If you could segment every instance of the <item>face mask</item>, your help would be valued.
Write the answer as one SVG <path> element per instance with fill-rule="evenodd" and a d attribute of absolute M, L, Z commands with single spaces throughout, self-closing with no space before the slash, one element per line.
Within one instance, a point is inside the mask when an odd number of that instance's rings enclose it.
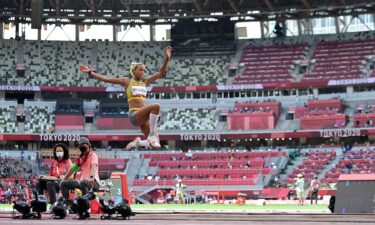
<path fill-rule="evenodd" d="M 62 158 L 64 156 L 64 152 L 56 152 L 56 157 L 58 158 Z"/>
<path fill-rule="evenodd" d="M 82 154 L 87 150 L 87 147 L 85 146 L 80 146 L 79 149 L 80 150 Z"/>

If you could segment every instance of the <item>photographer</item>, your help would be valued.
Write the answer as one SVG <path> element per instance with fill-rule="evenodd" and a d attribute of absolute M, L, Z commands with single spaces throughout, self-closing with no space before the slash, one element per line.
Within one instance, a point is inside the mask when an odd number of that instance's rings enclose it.
<path fill-rule="evenodd" d="M 61 181 L 60 186 L 63 197 L 65 201 L 69 201 L 69 191 L 77 188 L 81 190 L 83 196 L 91 189 L 95 191 L 99 189 L 98 161 L 97 154 L 93 150 L 91 145 L 89 139 L 85 137 L 81 137 L 79 141 L 78 140 L 79 149 L 81 152 L 80 156 L 78 157 L 76 161 L 65 175 L 63 180 Z M 79 168 L 81 171 L 79 180 L 69 179 L 74 172 L 78 172 Z"/>
<path fill-rule="evenodd" d="M 38 194 L 40 195 L 44 194 L 44 190 L 47 190 L 49 197 L 49 201 L 52 206 L 56 201 L 56 195 L 59 191 L 59 181 L 71 167 L 72 163 L 69 157 L 69 152 L 68 148 L 65 144 L 59 143 L 54 146 L 53 151 L 54 160 L 51 163 L 49 174 L 49 176 L 41 176 L 37 185 Z"/>

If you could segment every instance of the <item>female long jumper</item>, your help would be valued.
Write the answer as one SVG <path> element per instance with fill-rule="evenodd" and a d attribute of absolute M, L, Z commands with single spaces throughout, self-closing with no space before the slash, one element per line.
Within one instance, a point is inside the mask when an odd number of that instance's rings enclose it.
<path fill-rule="evenodd" d="M 161 148 L 156 127 L 160 112 L 160 105 L 157 103 L 146 105 L 145 100 L 147 93 L 147 86 L 165 75 L 170 60 L 172 48 L 168 46 L 165 50 L 165 58 L 163 64 L 159 70 L 159 71 L 149 76 L 144 78 L 145 68 L 144 63 L 131 63 L 130 67 L 130 71 L 132 78 L 125 77 L 123 78 L 114 78 L 99 74 L 93 71 L 86 65 L 80 65 L 80 70 L 83 72 L 88 73 L 89 76 L 107 83 L 118 84 L 123 86 L 127 96 L 129 108 L 129 119 L 132 124 L 140 128 L 143 133 L 148 136 L 146 140 L 142 140 L 138 137 L 127 145 L 125 149 L 129 149 L 140 146 L 146 147 Z"/>

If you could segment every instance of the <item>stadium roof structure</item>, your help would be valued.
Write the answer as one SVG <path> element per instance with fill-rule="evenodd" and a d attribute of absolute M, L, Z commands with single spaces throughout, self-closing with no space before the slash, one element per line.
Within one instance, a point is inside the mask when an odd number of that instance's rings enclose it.
<path fill-rule="evenodd" d="M 31 22 L 31 11 L 34 6 L 39 4 L 40 9 L 43 8 L 43 23 L 80 24 L 155 24 L 172 23 L 177 22 L 181 18 L 214 18 L 229 17 L 236 21 L 262 21 L 295 19 L 312 18 L 343 15 L 356 15 L 375 12 L 375 1 L 351 0 L 240 0 L 0 0 L 0 20 L 6 22 Z"/>

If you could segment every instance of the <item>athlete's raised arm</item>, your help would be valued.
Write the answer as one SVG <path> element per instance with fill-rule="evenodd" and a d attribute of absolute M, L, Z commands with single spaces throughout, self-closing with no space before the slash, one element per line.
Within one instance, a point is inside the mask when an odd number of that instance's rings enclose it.
<path fill-rule="evenodd" d="M 79 69 L 83 72 L 88 74 L 91 77 L 95 78 L 95 79 L 103 81 L 107 83 L 118 84 L 124 86 L 128 86 L 130 80 L 128 79 L 130 78 L 116 78 L 110 77 L 100 74 L 97 73 L 91 70 L 88 66 L 84 65 L 80 65 Z"/>
<path fill-rule="evenodd" d="M 168 65 L 171 57 L 171 53 L 172 49 L 169 45 L 165 50 L 165 58 L 163 64 L 159 70 L 159 71 L 150 76 L 146 78 L 145 77 L 145 81 L 146 85 L 150 85 L 149 84 L 154 82 L 158 79 L 164 76 L 167 70 Z"/>

